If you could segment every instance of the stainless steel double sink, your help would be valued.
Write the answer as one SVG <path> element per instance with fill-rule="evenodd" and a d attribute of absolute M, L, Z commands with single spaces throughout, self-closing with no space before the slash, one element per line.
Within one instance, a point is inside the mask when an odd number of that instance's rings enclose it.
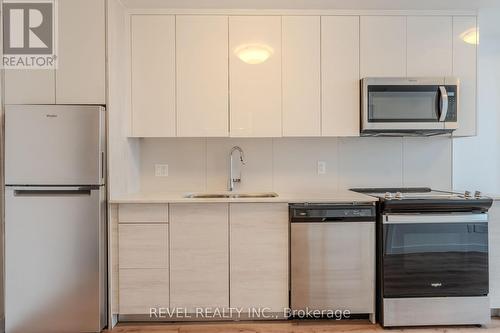
<path fill-rule="evenodd" d="M 264 192 L 260 193 L 189 193 L 184 196 L 185 198 L 200 199 L 233 198 L 273 198 L 278 197 L 278 194 L 273 192 Z"/>

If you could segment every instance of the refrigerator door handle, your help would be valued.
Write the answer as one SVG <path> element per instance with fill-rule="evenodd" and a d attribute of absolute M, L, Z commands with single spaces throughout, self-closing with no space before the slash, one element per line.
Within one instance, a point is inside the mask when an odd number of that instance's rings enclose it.
<path fill-rule="evenodd" d="M 27 187 L 21 188 L 14 188 L 14 196 L 19 197 L 42 197 L 40 196 L 48 197 L 52 197 L 83 196 L 90 196 L 92 190 L 97 189 L 97 187 L 86 186 L 84 187 L 70 187 L 66 188 L 62 187 L 48 188 Z"/>

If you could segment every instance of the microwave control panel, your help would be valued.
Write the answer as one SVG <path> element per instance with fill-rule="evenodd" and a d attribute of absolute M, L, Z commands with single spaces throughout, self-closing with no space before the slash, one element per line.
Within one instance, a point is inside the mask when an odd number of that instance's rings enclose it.
<path fill-rule="evenodd" d="M 446 122 L 456 122 L 457 120 L 457 86 L 455 85 L 447 85 L 446 88 L 448 96 L 448 111 L 447 115 L 445 119 Z"/>

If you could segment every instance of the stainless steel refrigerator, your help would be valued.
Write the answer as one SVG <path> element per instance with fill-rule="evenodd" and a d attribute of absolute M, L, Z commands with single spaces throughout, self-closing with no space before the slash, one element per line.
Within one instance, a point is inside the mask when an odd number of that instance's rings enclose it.
<path fill-rule="evenodd" d="M 5 258 L 4 266 L 5 328 L 6 333 L 56 332 L 99 332 L 106 324 L 107 303 L 106 224 L 105 147 L 105 111 L 103 107 L 94 106 L 38 105 L 7 105 L 5 109 Z"/>

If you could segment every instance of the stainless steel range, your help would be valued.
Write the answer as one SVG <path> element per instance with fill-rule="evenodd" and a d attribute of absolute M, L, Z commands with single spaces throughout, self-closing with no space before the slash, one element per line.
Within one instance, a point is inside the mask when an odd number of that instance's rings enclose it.
<path fill-rule="evenodd" d="M 377 297 L 379 320 L 383 326 L 463 325 L 469 324 L 480 325 L 488 323 L 490 319 L 488 268 L 488 210 L 492 204 L 492 199 L 478 193 L 456 193 L 432 190 L 428 188 L 353 189 L 379 198 L 377 229 Z"/>

